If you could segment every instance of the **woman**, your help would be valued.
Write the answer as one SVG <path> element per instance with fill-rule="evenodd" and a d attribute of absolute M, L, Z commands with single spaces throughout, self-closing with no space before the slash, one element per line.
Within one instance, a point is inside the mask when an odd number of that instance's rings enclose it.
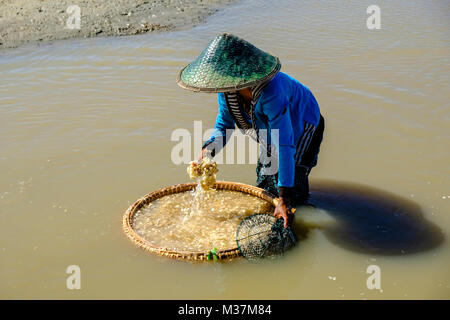
<path fill-rule="evenodd" d="M 226 130 L 236 126 L 260 142 L 269 157 L 275 156 L 277 173 L 267 169 L 273 165 L 260 157 L 257 166 L 257 185 L 280 198 L 274 213 L 275 217 L 283 217 L 286 227 L 291 225 L 293 218 L 292 207 L 305 203 L 309 196 L 309 187 L 308 176 L 311 170 L 316 164 L 324 129 L 324 120 L 320 113 L 319 107 L 313 95 L 307 87 L 288 75 L 279 71 L 281 67 L 279 59 L 257 48 L 248 42 L 230 34 L 226 33 L 215 37 L 197 59 L 180 71 L 177 83 L 187 90 L 218 93 L 219 112 L 216 120 L 215 129 L 209 140 L 203 146 L 199 159 L 207 155 L 213 157 L 226 143 Z M 278 139 L 271 138 L 275 130 L 278 130 Z M 267 130 L 267 135 L 261 134 L 263 129 Z"/>

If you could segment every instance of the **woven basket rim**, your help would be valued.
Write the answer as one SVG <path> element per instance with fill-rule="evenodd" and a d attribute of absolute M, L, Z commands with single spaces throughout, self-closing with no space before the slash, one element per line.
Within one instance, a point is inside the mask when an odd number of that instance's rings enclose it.
<path fill-rule="evenodd" d="M 132 220 L 136 212 L 144 206 L 155 200 L 163 197 L 167 195 L 193 190 L 197 184 L 193 182 L 188 183 L 173 185 L 154 191 L 138 199 L 127 209 L 123 215 L 122 226 L 124 232 L 129 239 L 137 246 L 147 251 L 172 258 L 184 260 L 207 260 L 208 252 L 196 251 L 177 251 L 162 247 L 156 246 L 136 233 L 132 226 Z M 277 198 L 263 189 L 254 186 L 241 183 L 224 181 L 217 181 L 214 185 L 214 189 L 222 190 L 237 191 L 253 195 L 270 203 L 275 207 Z M 241 256 L 236 243 L 236 247 L 223 249 L 217 252 L 218 259 L 226 259 Z"/>

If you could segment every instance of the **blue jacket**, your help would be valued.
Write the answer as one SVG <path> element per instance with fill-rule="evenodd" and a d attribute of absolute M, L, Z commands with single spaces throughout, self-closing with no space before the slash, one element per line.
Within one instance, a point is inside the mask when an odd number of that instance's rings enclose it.
<path fill-rule="evenodd" d="M 305 86 L 295 79 L 282 72 L 278 72 L 263 89 L 255 106 L 255 120 L 257 129 L 266 129 L 270 138 L 270 129 L 279 129 L 279 141 L 273 141 L 278 151 L 278 187 L 290 187 L 294 186 L 295 163 L 294 157 L 296 153 L 296 146 L 302 136 L 306 124 L 318 125 L 320 118 L 320 110 L 317 102 L 310 90 Z M 214 140 L 218 136 L 225 136 L 225 129 L 234 129 L 235 123 L 231 115 L 228 110 L 223 93 L 219 93 L 218 97 L 219 109 L 218 114 L 212 135 L 210 140 Z"/>

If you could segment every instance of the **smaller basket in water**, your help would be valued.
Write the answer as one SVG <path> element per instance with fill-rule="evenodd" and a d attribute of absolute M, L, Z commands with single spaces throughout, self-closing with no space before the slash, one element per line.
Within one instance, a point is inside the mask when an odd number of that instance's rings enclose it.
<path fill-rule="evenodd" d="M 280 255 L 295 245 L 297 240 L 294 233 L 290 227 L 286 228 L 284 226 L 284 220 L 268 214 L 254 214 L 243 219 L 237 229 L 236 236 L 237 245 L 240 252 L 247 260 L 258 260 L 264 257 L 275 257 Z"/>
<path fill-rule="evenodd" d="M 184 192 L 192 190 L 196 187 L 196 183 L 187 183 L 170 186 L 153 192 L 139 199 L 127 209 L 123 217 L 123 230 L 129 239 L 137 246 L 149 252 L 172 258 L 184 260 L 192 260 L 201 261 L 208 260 L 209 251 L 201 252 L 174 251 L 167 248 L 159 247 L 154 245 L 150 242 L 140 236 L 133 228 L 132 222 L 135 214 L 141 209 L 157 199 L 161 198 L 168 195 Z M 263 189 L 249 185 L 240 183 L 221 181 L 217 181 L 214 185 L 214 189 L 221 190 L 236 191 L 246 193 L 264 200 L 276 207 L 276 198 Z M 227 259 L 240 256 L 240 252 L 236 244 L 236 247 L 222 249 L 216 252 L 216 256 L 220 259 Z"/>

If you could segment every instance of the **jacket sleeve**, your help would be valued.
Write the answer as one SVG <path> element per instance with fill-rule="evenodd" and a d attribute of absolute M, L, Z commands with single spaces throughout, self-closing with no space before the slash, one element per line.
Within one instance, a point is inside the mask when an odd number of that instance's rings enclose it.
<path fill-rule="evenodd" d="M 215 126 L 210 138 L 203 144 L 202 148 L 206 148 L 211 151 L 211 155 L 213 156 L 218 153 L 225 145 L 229 137 L 227 137 L 226 132 L 227 129 L 234 129 L 235 125 L 234 121 L 232 117 L 229 112 L 225 102 L 224 94 L 219 92 L 218 97 L 218 102 L 219 106 L 218 113 L 216 120 Z"/>
<path fill-rule="evenodd" d="M 293 129 L 290 114 L 289 105 L 289 101 L 287 96 L 283 89 L 278 87 L 277 81 L 271 81 L 266 87 L 261 95 L 263 112 L 267 117 L 270 128 L 272 132 L 272 137 L 274 137 L 274 130 L 278 130 L 278 139 L 274 138 L 272 142 L 278 151 L 278 187 L 293 187 L 294 185 L 295 162 L 294 158 L 295 154 L 295 147 Z"/>

